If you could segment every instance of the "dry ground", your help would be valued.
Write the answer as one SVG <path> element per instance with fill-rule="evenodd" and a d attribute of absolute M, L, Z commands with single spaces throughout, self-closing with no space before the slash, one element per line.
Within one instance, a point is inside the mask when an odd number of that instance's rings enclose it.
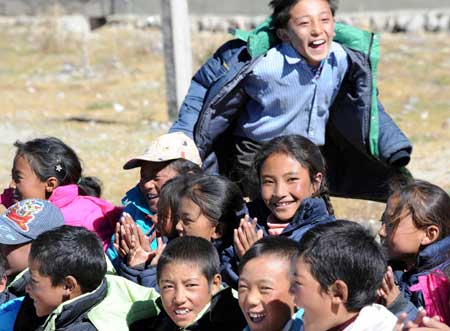
<path fill-rule="evenodd" d="M 24 140 L 39 136 L 57 136 L 75 148 L 84 162 L 85 174 L 98 176 L 104 182 L 104 197 L 118 204 L 123 193 L 135 183 L 138 177 L 138 171 L 123 171 L 121 167 L 128 157 L 144 152 L 146 141 L 168 129 L 165 100 L 164 71 L 161 36 L 158 30 L 137 30 L 127 27 L 105 27 L 94 32 L 84 41 L 71 36 L 59 36 L 53 25 L 44 28 L 16 27 L 2 27 L 0 34 L 0 156 L 0 185 L 8 185 L 14 149 L 11 144 L 17 139 Z M 449 34 L 421 34 L 417 35 L 382 35 L 382 58 L 379 70 L 380 97 L 388 111 L 414 143 L 413 158 L 409 168 L 418 177 L 432 181 L 450 190 L 450 150 L 448 146 L 450 135 L 450 52 Z M 383 204 L 357 201 L 345 201 L 338 199 L 335 203 L 338 216 L 354 219 L 379 219 Z M 195 70 L 228 36 L 222 34 L 201 33 L 193 36 Z"/>

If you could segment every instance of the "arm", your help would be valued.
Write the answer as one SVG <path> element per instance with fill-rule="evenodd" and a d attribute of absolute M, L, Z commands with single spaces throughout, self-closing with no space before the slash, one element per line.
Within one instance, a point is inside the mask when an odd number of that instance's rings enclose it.
<path fill-rule="evenodd" d="M 378 101 L 379 125 L 379 138 L 378 143 L 380 158 L 389 164 L 398 167 L 405 166 L 409 163 L 412 150 L 412 146 L 409 140 L 392 119 L 385 111 L 379 100 Z"/>

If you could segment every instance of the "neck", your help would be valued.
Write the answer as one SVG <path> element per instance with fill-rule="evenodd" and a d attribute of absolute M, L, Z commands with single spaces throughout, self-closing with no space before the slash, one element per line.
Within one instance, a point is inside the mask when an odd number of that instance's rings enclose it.
<path fill-rule="evenodd" d="M 319 319 L 316 321 L 308 321 L 306 314 L 304 320 L 304 331 L 342 331 L 355 320 L 358 315 L 358 312 L 349 312 L 345 311 L 340 313 L 339 312 L 335 315 L 328 319 Z"/>

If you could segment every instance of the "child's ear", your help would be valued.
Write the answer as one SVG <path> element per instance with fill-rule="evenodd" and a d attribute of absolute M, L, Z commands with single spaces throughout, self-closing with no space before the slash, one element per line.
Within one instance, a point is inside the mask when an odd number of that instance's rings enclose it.
<path fill-rule="evenodd" d="M 211 237 L 214 241 L 215 240 L 222 238 L 225 232 L 226 228 L 226 224 L 222 222 L 223 223 L 219 223 L 215 228 L 213 233 Z"/>
<path fill-rule="evenodd" d="M 58 185 L 58 181 L 56 177 L 49 177 L 46 181 L 46 187 L 45 185 L 46 193 L 48 193 L 50 195 L 53 191 Z"/>
<path fill-rule="evenodd" d="M 81 288 L 78 282 L 75 277 L 74 277 L 70 275 L 64 278 L 64 282 L 63 284 L 65 293 L 69 299 L 76 297 L 82 294 L 81 292 Z"/>
<path fill-rule="evenodd" d="M 323 178 L 323 174 L 320 172 L 318 172 L 314 177 L 314 182 L 312 183 L 314 191 L 315 192 L 317 192 L 319 189 L 321 185 Z"/>
<path fill-rule="evenodd" d="M 429 225 L 425 230 L 425 238 L 424 236 L 421 242 L 421 245 L 428 245 L 433 243 L 437 241 L 440 235 L 440 230 L 438 226 L 434 225 Z"/>
<path fill-rule="evenodd" d="M 330 292 L 332 300 L 332 303 L 337 304 L 344 304 L 347 302 L 348 298 L 348 287 L 346 283 L 341 280 L 336 280 L 330 287 Z"/>
<path fill-rule="evenodd" d="M 220 290 L 221 282 L 221 276 L 220 274 L 215 274 L 211 283 L 211 294 L 214 295 Z"/>
<path fill-rule="evenodd" d="M 289 42 L 290 40 L 286 29 L 282 28 L 280 28 L 276 30 L 276 34 L 279 39 L 284 42 Z"/>

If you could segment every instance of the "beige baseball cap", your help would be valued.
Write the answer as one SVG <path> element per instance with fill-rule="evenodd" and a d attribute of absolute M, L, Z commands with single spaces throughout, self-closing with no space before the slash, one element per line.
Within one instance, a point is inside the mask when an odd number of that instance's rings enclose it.
<path fill-rule="evenodd" d="M 169 133 L 160 136 L 151 142 L 142 155 L 132 158 L 124 164 L 123 169 L 130 169 L 139 167 L 141 161 L 162 162 L 182 158 L 190 161 L 200 166 L 202 163 L 198 150 L 193 140 L 183 133 L 181 132 L 175 132 Z"/>

